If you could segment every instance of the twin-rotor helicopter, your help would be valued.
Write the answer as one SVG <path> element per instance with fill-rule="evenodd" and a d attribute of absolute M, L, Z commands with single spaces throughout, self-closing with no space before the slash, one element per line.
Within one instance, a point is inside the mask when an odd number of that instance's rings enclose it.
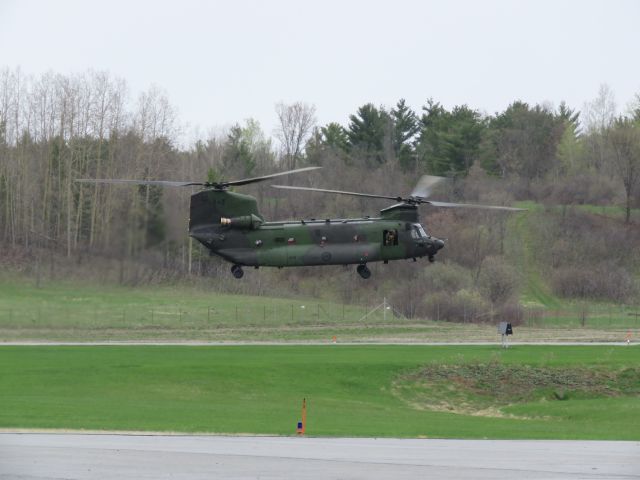
<path fill-rule="evenodd" d="M 175 187 L 198 186 L 203 189 L 191 195 L 189 229 L 189 235 L 197 240 L 213 254 L 218 255 L 232 264 L 231 271 L 235 278 L 243 278 L 243 267 L 279 267 L 330 265 L 357 265 L 357 273 L 364 279 L 371 277 L 369 263 L 427 257 L 432 263 L 438 251 L 444 247 L 444 241 L 428 234 L 419 222 L 418 205 L 453 208 L 460 207 L 516 211 L 521 209 L 509 207 L 453 203 L 429 200 L 433 188 L 444 179 L 440 177 L 422 176 L 408 197 L 392 196 L 293 186 L 271 185 L 275 188 L 393 200 L 397 203 L 381 210 L 378 217 L 340 219 L 284 221 L 268 221 L 260 214 L 254 197 L 229 190 L 230 188 L 268 180 L 281 176 L 310 171 L 322 167 L 307 167 L 263 176 L 233 181 L 209 182 L 193 182 L 110 179 L 77 179 L 78 182 L 101 184 L 126 184 Z"/>

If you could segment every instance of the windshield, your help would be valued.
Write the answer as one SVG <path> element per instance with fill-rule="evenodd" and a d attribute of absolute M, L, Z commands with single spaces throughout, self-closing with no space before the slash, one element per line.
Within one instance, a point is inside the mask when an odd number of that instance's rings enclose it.
<path fill-rule="evenodd" d="M 428 236 L 425 231 L 421 224 L 415 224 L 413 225 L 412 236 L 417 239 L 422 238 L 428 238 Z"/>

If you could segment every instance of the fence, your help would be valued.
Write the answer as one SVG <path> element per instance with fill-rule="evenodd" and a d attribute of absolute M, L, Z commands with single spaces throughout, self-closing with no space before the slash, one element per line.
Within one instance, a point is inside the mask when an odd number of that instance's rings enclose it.
<path fill-rule="evenodd" d="M 0 328 L 51 328 L 113 329 L 124 328 L 145 329 L 234 328 L 243 327 L 252 328 L 349 324 L 368 325 L 409 321 L 395 313 L 381 310 L 372 312 L 373 305 L 356 306 L 343 304 L 317 303 L 287 303 L 243 304 L 230 304 L 205 306 L 169 305 L 154 307 L 129 305 L 121 307 L 107 306 L 65 305 L 47 305 L 47 304 L 0 309 Z"/>
<path fill-rule="evenodd" d="M 227 303 L 220 305 L 199 306 L 183 305 L 165 305 L 161 306 L 135 305 L 116 306 L 110 305 L 41 304 L 0 309 L 0 328 L 17 329 L 177 329 L 226 328 L 265 328 L 307 326 L 351 325 L 355 327 L 381 325 L 401 325 L 430 323 L 439 319 L 406 318 L 386 302 L 359 306 L 345 304 L 290 302 L 283 300 L 278 302 Z M 614 328 L 640 328 L 640 309 L 628 306 L 603 306 L 589 309 L 578 306 L 572 309 L 554 310 L 535 308 L 524 308 L 513 318 L 497 318 L 493 312 L 477 314 L 472 318 L 460 317 L 460 323 L 494 323 L 501 320 L 513 321 L 529 327 L 544 328 L 588 327 L 601 329 Z"/>

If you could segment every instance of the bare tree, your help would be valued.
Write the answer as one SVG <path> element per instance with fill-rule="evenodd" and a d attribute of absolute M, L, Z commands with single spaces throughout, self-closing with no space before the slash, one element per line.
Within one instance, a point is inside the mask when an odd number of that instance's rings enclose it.
<path fill-rule="evenodd" d="M 281 143 L 283 152 L 283 156 L 285 163 L 289 169 L 295 169 L 298 162 L 303 153 L 304 146 L 310 135 L 316 122 L 315 113 L 315 106 L 299 102 L 288 105 L 281 102 L 276 105 L 276 111 L 279 121 L 279 126 L 276 131 L 276 136 Z"/>
<path fill-rule="evenodd" d="M 613 92 L 607 84 L 602 84 L 599 89 L 597 97 L 592 101 L 585 104 L 585 111 L 583 116 L 586 120 L 586 125 L 587 131 L 597 131 L 602 132 L 611 126 L 614 121 L 616 113 L 616 104 Z"/>
<path fill-rule="evenodd" d="M 613 92 L 607 84 L 602 84 L 599 89 L 598 96 L 592 101 L 585 104 L 583 117 L 585 121 L 586 132 L 589 134 L 587 143 L 592 152 L 595 165 L 599 170 L 606 164 L 607 136 L 610 128 L 614 121 L 616 113 L 616 105 Z"/>
<path fill-rule="evenodd" d="M 174 108 L 170 103 L 166 94 L 163 90 L 156 86 L 152 86 L 148 91 L 140 94 L 138 101 L 138 109 L 135 115 L 134 122 L 135 128 L 145 141 L 150 142 L 160 137 L 171 138 L 177 135 L 178 131 L 177 124 L 177 114 Z"/>
<path fill-rule="evenodd" d="M 625 189 L 626 202 L 625 206 L 626 210 L 625 222 L 629 223 L 630 219 L 631 205 L 634 192 L 640 185 L 640 127 L 630 119 L 626 118 L 619 118 L 615 122 L 608 135 L 609 140 L 612 150 L 612 158 L 615 170 L 622 181 Z"/>

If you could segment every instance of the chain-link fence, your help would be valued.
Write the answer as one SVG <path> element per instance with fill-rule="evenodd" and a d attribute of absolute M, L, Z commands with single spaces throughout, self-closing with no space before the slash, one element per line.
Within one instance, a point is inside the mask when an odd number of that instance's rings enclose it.
<path fill-rule="evenodd" d="M 282 303 L 274 304 L 240 303 L 208 306 L 168 305 L 150 308 L 146 306 L 100 307 L 89 307 L 82 305 L 37 305 L 26 307 L 0 309 L 0 328 L 43 328 L 126 329 L 131 328 L 138 329 L 151 328 L 170 329 L 201 328 L 276 327 L 351 324 L 362 324 L 367 325 L 410 321 L 388 307 L 386 311 L 373 305 L 357 306 L 342 304 L 296 302 L 287 304 Z"/>
<path fill-rule="evenodd" d="M 350 325 L 354 326 L 416 324 L 442 321 L 442 318 L 409 318 L 401 314 L 400 310 L 383 299 L 382 302 L 359 305 L 311 302 L 264 302 L 250 301 L 207 306 L 167 305 L 154 307 L 130 305 L 122 306 L 91 306 L 79 304 L 55 305 L 40 304 L 13 308 L 0 308 L 0 328 L 93 329 L 174 329 L 223 328 L 266 328 L 304 326 Z M 602 329 L 613 328 L 640 328 L 640 308 L 621 305 L 617 306 L 577 307 L 566 309 L 520 308 L 508 318 L 498 316 L 493 310 L 466 315 L 463 311 L 457 323 L 495 323 L 499 321 L 508 321 L 525 326 L 540 328 L 568 328 L 585 327 Z"/>

